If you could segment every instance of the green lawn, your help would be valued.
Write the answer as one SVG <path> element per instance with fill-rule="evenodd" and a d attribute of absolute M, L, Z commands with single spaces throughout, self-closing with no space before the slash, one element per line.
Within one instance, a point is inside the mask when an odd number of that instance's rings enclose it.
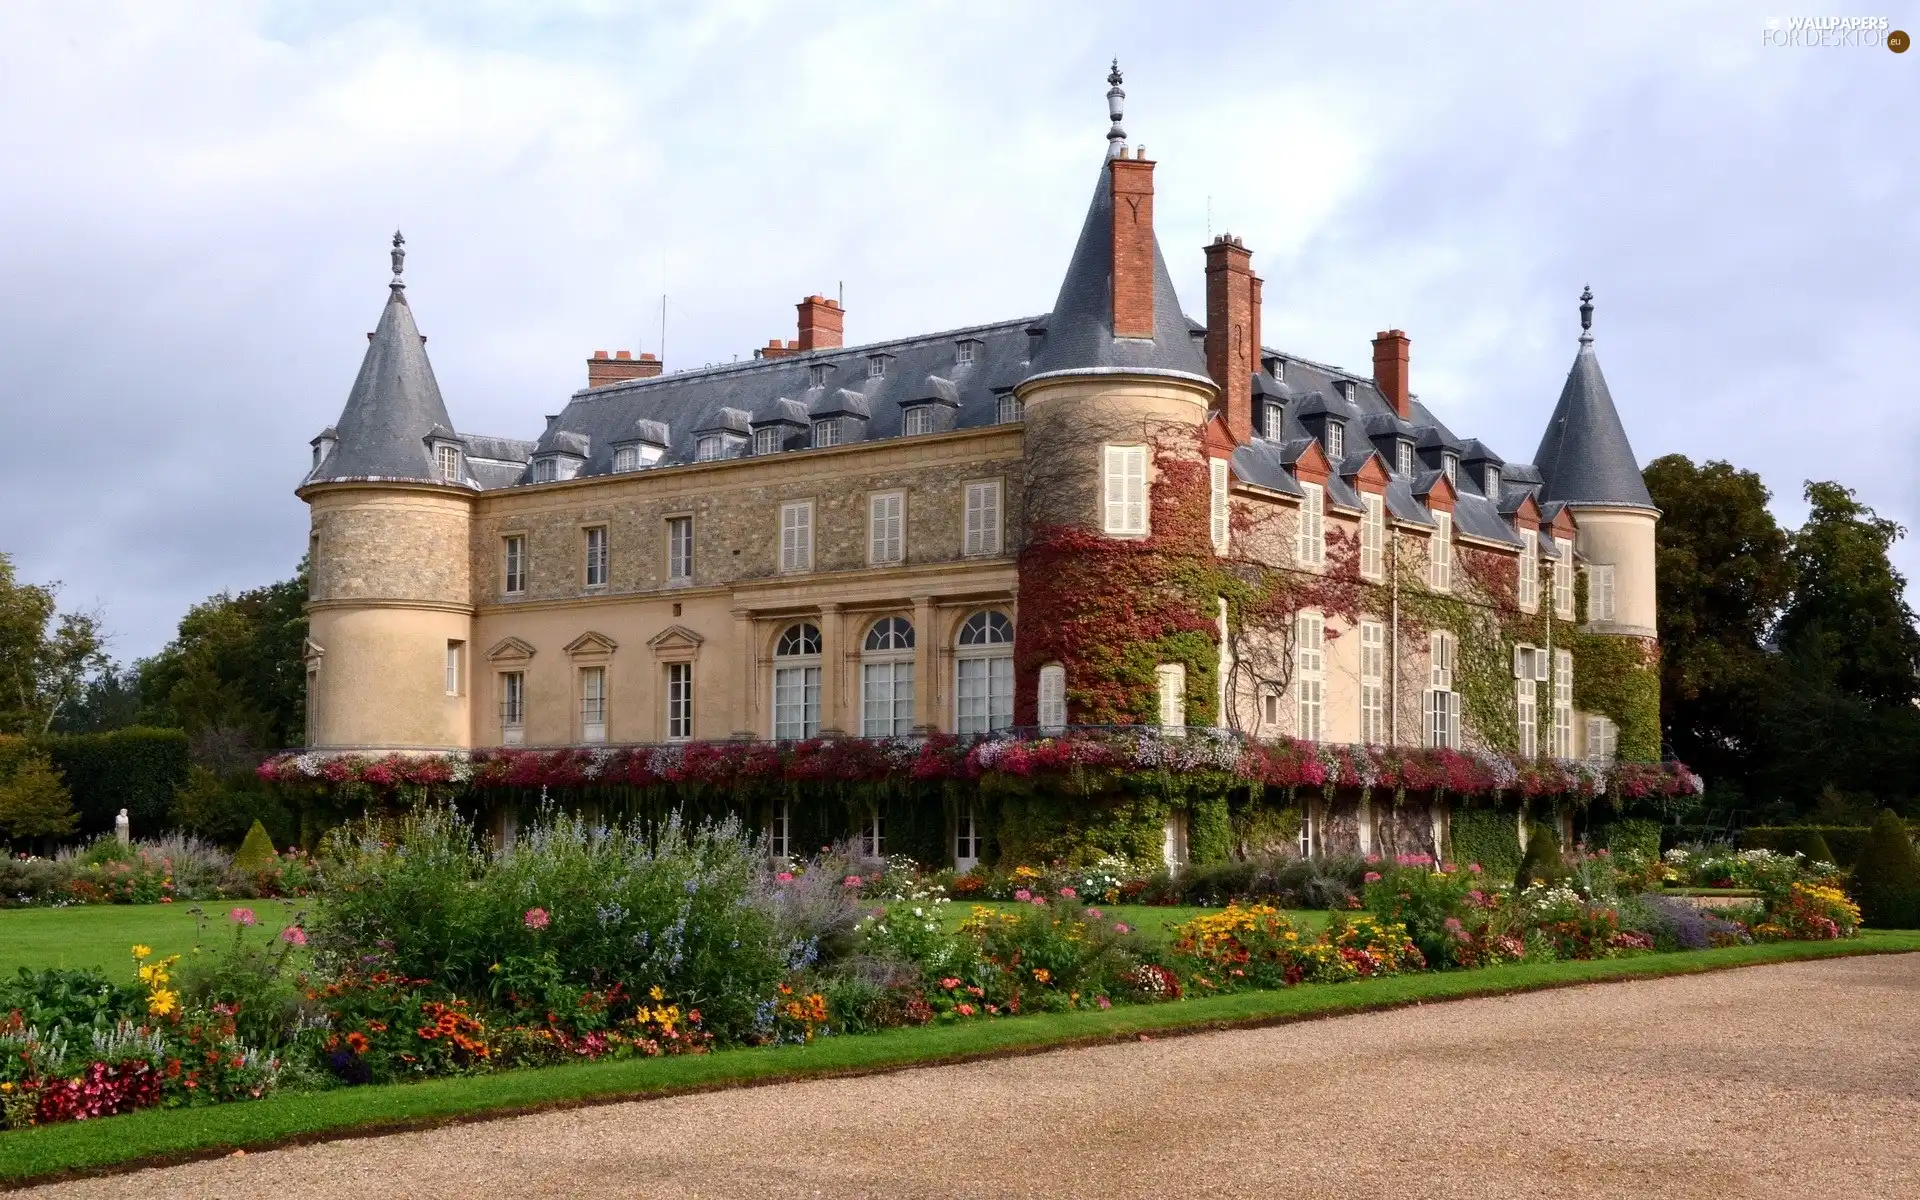
<path fill-rule="evenodd" d="M 149 1110 L 118 1117 L 0 1133 L 0 1184 L 128 1165 L 202 1157 L 308 1138 L 419 1127 L 461 1117 L 653 1096 L 774 1080 L 895 1069 L 906 1066 L 1214 1028 L 1268 1024 L 1424 1002 L 1853 954 L 1920 951 L 1920 933 L 1875 931 L 1848 942 L 1782 943 L 1585 962 L 1514 965 L 1467 972 L 1423 974 L 1223 996 L 1162 1005 L 1122 1005 L 1109 1011 L 1029 1016 L 826 1039 L 812 1045 L 734 1050 L 703 1056 L 595 1063 L 426 1082 L 273 1096 L 261 1101 L 198 1109 Z"/>
<path fill-rule="evenodd" d="M 204 904 L 181 902 L 168 905 L 102 905 L 61 908 L 25 908 L 0 910 L 0 976 L 11 976 L 20 968 L 98 968 L 115 977 L 132 971 L 130 948 L 137 943 L 149 945 L 158 956 L 190 953 L 198 942 L 200 921 L 192 910 L 204 909 L 207 940 L 224 945 L 235 927 L 227 918 L 231 908 L 252 908 L 260 922 L 246 936 L 270 939 L 306 909 L 306 901 L 259 900 L 255 901 L 209 901 Z"/>
<path fill-rule="evenodd" d="M 1219 907 L 1123 905 L 1096 905 L 1105 919 L 1128 925 L 1148 940 L 1157 944 L 1169 944 L 1175 927 L 1200 915 L 1221 911 Z M 975 902 L 956 900 L 942 907 L 943 919 L 949 926 L 956 926 L 967 917 L 975 905 L 1003 912 L 1022 912 L 1029 906 L 1010 901 L 985 901 Z M 1310 910 L 1286 910 L 1286 914 L 1299 928 L 1317 932 L 1326 926 L 1330 914 L 1324 911 Z M 910 904 L 901 903 L 893 906 L 911 908 Z"/>

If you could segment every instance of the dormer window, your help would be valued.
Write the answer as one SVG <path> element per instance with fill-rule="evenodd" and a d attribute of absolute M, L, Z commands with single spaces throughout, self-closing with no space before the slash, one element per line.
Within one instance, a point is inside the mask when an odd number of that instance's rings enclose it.
<path fill-rule="evenodd" d="M 1329 418 L 1325 423 L 1324 432 L 1325 449 L 1329 459 L 1337 464 L 1344 458 L 1344 427 L 1342 422 Z"/>
<path fill-rule="evenodd" d="M 904 433 L 909 436 L 928 434 L 936 431 L 934 405 L 923 404 L 908 408 L 904 411 Z"/>
<path fill-rule="evenodd" d="M 458 485 L 462 480 L 460 448 L 448 444 L 442 444 L 436 447 L 436 458 L 437 472 L 441 481 Z"/>
<path fill-rule="evenodd" d="M 1264 404 L 1264 435 L 1269 440 L 1279 440 L 1284 422 L 1284 408 L 1281 403 L 1270 401 Z"/>
<path fill-rule="evenodd" d="M 877 354 L 869 357 L 867 375 L 869 379 L 876 379 L 885 377 L 887 370 L 887 365 L 889 356 Z"/>
<path fill-rule="evenodd" d="M 976 349 L 979 343 L 972 340 L 963 340 L 958 343 L 956 361 L 960 364 L 971 364 L 975 359 Z"/>
<path fill-rule="evenodd" d="M 615 449 L 613 464 L 613 470 L 617 473 L 630 472 L 638 469 L 640 465 L 639 450 L 637 446 L 622 446 Z"/>
<path fill-rule="evenodd" d="M 724 456 L 724 442 L 722 437 L 717 434 L 700 436 L 696 443 L 696 461 L 704 462 L 718 460 Z"/>
<path fill-rule="evenodd" d="M 537 483 L 552 482 L 557 479 L 557 459 L 550 456 L 535 460 L 533 467 L 533 481 Z"/>
<path fill-rule="evenodd" d="M 810 388 L 819 388 L 824 387 L 826 379 L 826 365 L 817 363 L 808 366 Z"/>
<path fill-rule="evenodd" d="M 1446 451 L 1442 456 L 1442 472 L 1450 485 L 1457 485 L 1458 455 Z"/>
<path fill-rule="evenodd" d="M 1396 465 L 1398 474 L 1407 477 L 1411 477 L 1414 470 L 1414 446 L 1412 441 L 1401 439 L 1396 441 L 1397 459 Z"/>
<path fill-rule="evenodd" d="M 996 408 L 996 422 L 1000 424 L 1017 423 L 1023 420 L 1022 404 L 1011 392 L 998 396 Z"/>
<path fill-rule="evenodd" d="M 1338 385 L 1344 399 L 1350 404 L 1357 404 L 1357 382 L 1350 380 L 1342 380 Z"/>
<path fill-rule="evenodd" d="M 811 435 L 811 443 L 814 448 L 831 447 L 841 443 L 841 430 L 839 420 L 830 418 L 812 422 Z"/>
<path fill-rule="evenodd" d="M 1500 495 L 1502 483 L 1500 468 L 1489 463 L 1484 469 L 1483 474 L 1484 489 L 1488 498 L 1497 501 Z"/>
<path fill-rule="evenodd" d="M 754 453 L 760 455 L 777 453 L 781 448 L 781 429 L 778 425 L 760 428 L 755 432 Z"/>

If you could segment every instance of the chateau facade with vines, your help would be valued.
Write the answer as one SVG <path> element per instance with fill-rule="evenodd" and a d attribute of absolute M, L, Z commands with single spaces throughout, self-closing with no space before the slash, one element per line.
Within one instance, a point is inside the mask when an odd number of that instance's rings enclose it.
<path fill-rule="evenodd" d="M 748 361 L 669 373 L 655 357 L 595 354 L 584 388 L 532 440 L 456 433 L 412 317 L 396 234 L 390 296 L 340 420 L 320 435 L 300 493 L 313 509 L 309 750 L 326 755 L 859 738 L 1050 736 L 1078 726 L 1226 730 L 1242 739 L 1608 763 L 1659 758 L 1653 508 L 1592 346 L 1590 293 L 1582 296 L 1577 354 L 1532 461 L 1509 460 L 1447 426 L 1410 388 L 1410 339 L 1399 329 L 1376 334 L 1370 371 L 1346 371 L 1265 345 L 1253 253 L 1229 234 L 1205 246 L 1205 321 L 1184 312 L 1153 229 L 1156 164 L 1125 141 L 1117 67 L 1108 93 L 1112 125 L 1082 230 L 1049 313 L 890 342 L 845 346 L 843 308 L 818 295 L 799 303 L 799 340 L 772 340 Z M 1117 803 L 1105 834 L 1058 812 L 1036 815 L 1031 792 L 942 798 L 948 857 L 964 865 L 1000 845 L 1058 849 L 1061 829 L 1132 850 L 1164 835 L 1167 849 L 1442 847 L 1448 798 L 1327 785 L 1316 798 L 1230 780 L 1203 796 L 1161 779 L 1157 801 Z M 877 811 L 859 828 L 877 850 L 884 838 Z"/>

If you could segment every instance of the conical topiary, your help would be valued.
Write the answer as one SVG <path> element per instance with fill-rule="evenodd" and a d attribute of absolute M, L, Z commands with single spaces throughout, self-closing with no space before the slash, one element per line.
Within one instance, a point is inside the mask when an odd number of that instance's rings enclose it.
<path fill-rule="evenodd" d="M 276 856 L 275 848 L 270 836 L 261 822 L 257 819 L 252 825 L 234 859 L 234 869 L 247 872 L 254 872 L 266 869 L 271 866 Z"/>
<path fill-rule="evenodd" d="M 1810 862 L 1836 863 L 1836 860 L 1820 829 L 1813 827 L 1808 827 L 1797 831 L 1790 844 L 1782 848 L 1789 852 L 1797 851 Z"/>
<path fill-rule="evenodd" d="M 1920 929 L 1920 862 L 1903 821 L 1892 810 L 1882 810 L 1870 828 L 1859 858 L 1854 867 L 1853 884 L 1854 897 L 1862 909 L 1863 922 L 1875 928 Z"/>
<path fill-rule="evenodd" d="M 1527 845 L 1516 874 L 1516 886 L 1524 888 L 1536 881 L 1554 882 L 1564 877 L 1567 873 L 1558 838 L 1552 827 L 1544 823 L 1534 821 L 1529 828 Z"/>

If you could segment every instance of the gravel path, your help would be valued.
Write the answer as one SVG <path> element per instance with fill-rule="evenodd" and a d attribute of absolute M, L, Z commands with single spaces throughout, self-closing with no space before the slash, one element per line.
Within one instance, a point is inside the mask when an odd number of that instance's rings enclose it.
<path fill-rule="evenodd" d="M 1660 1199 L 1920 1197 L 1920 954 L 1836 960 L 1454 1003 L 1264 1029 L 1160 1040 L 857 1079 L 803 1083 L 577 1110 L 382 1138 L 329 1143 L 39 1189 L 32 1196 L 339 1198 L 520 1197 L 1215 1197 L 1652 1197 Z"/>

